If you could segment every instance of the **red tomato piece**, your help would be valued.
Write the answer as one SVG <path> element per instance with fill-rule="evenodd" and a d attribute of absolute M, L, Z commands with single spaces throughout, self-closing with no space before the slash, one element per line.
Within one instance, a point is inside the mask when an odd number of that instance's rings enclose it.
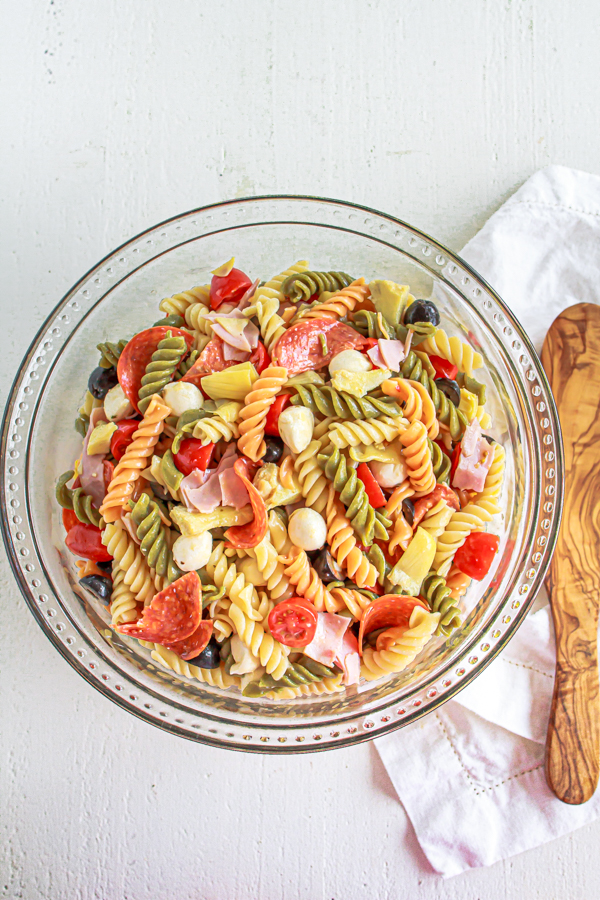
<path fill-rule="evenodd" d="M 458 367 L 447 360 L 441 357 L 434 355 L 429 355 L 429 358 L 435 370 L 435 378 L 447 378 L 455 381 L 458 371 Z"/>
<path fill-rule="evenodd" d="M 66 545 L 70 551 L 80 558 L 101 562 L 111 561 L 112 557 L 102 543 L 100 529 L 93 525 L 78 521 L 72 524 L 65 539 Z M 65 518 L 63 514 L 63 523 Z"/>
<path fill-rule="evenodd" d="M 269 366 L 271 361 L 269 356 L 263 343 L 259 341 L 256 348 L 251 353 L 249 360 L 254 366 L 259 375 Z"/>
<path fill-rule="evenodd" d="M 68 533 L 79 521 L 74 511 L 67 509 L 62 509 L 62 516 L 63 526 Z"/>
<path fill-rule="evenodd" d="M 123 419 L 117 423 L 117 430 L 113 433 L 110 444 L 110 450 L 113 456 L 117 461 L 121 459 L 125 450 L 133 440 L 133 435 L 139 426 L 140 422 L 134 419 Z"/>
<path fill-rule="evenodd" d="M 303 647 L 308 645 L 314 637 L 317 628 L 318 616 L 315 607 L 307 600 L 301 597 L 292 597 L 274 607 L 270 613 L 268 619 L 269 630 L 274 638 L 284 645 L 291 647 Z"/>
<path fill-rule="evenodd" d="M 265 422 L 265 434 L 273 436 L 279 436 L 278 422 L 281 412 L 290 404 L 291 398 L 291 394 L 283 393 L 276 397 L 267 414 Z"/>
<path fill-rule="evenodd" d="M 201 440 L 193 438 L 189 438 L 182 441 L 178 452 L 173 457 L 176 467 L 186 476 L 197 469 L 204 471 L 209 467 L 215 447 L 214 442 L 203 446 Z"/>
<path fill-rule="evenodd" d="M 453 451 L 451 461 L 451 467 L 449 479 L 451 484 L 458 465 L 460 460 L 461 450 L 461 445 L 457 444 Z"/>
<path fill-rule="evenodd" d="M 268 528 L 266 507 L 263 498 L 248 476 L 255 471 L 255 464 L 244 456 L 234 462 L 234 470 L 242 480 L 248 492 L 254 516 L 253 520 L 243 525 L 233 526 L 225 531 L 224 536 L 230 543 L 226 545 L 238 549 L 250 549 L 256 546 L 266 536 Z"/>
<path fill-rule="evenodd" d="M 367 463 L 360 463 L 357 469 L 357 475 L 359 480 L 363 483 L 370 505 L 376 509 L 386 505 L 386 500 L 385 496 L 380 486 L 373 475 Z"/>
<path fill-rule="evenodd" d="M 457 511 L 461 508 L 459 499 L 454 491 L 446 485 L 442 484 L 438 484 L 431 493 L 419 499 L 414 502 L 414 514 L 412 526 L 414 530 L 424 517 L 427 511 L 432 508 L 442 499 L 452 508 Z"/>
<path fill-rule="evenodd" d="M 384 595 L 371 603 L 366 609 L 360 624 L 359 637 L 359 652 L 362 656 L 363 637 L 370 632 L 385 627 L 408 626 L 413 609 L 417 606 L 428 609 L 427 605 L 421 598 L 395 595 Z"/>
<path fill-rule="evenodd" d="M 203 619 L 199 624 L 195 631 L 189 637 L 177 642 L 162 644 L 168 649 L 173 651 L 181 658 L 185 660 L 193 659 L 203 651 L 208 644 L 213 632 L 213 622 L 208 619 Z"/>
<path fill-rule="evenodd" d="M 142 378 L 154 352 L 158 344 L 170 331 L 173 336 L 183 336 L 190 350 L 194 339 L 191 334 L 178 328 L 163 326 L 156 326 L 139 333 L 132 338 L 124 348 L 118 361 L 117 372 L 119 383 L 123 391 L 138 413 L 137 401 Z"/>
<path fill-rule="evenodd" d="M 366 338 L 365 343 L 362 349 L 362 352 L 365 353 L 370 349 L 377 345 L 378 342 L 377 339 L 371 338 Z"/>
<path fill-rule="evenodd" d="M 304 371 L 320 369 L 328 365 L 334 356 L 346 349 L 355 349 L 362 350 L 367 340 L 350 326 L 340 322 L 326 319 L 310 319 L 293 324 L 278 340 L 273 351 L 273 359 L 277 364 L 286 368 L 290 376 Z M 326 350 L 324 354 L 321 337 L 325 338 Z"/>
<path fill-rule="evenodd" d="M 199 626 L 202 617 L 201 584 L 197 572 L 188 572 L 159 593 L 155 595 L 149 606 L 144 608 L 142 616 L 134 623 L 128 623 L 117 626 L 117 631 L 137 638 L 162 644 L 174 644 L 191 637 Z"/>
<path fill-rule="evenodd" d="M 467 538 L 465 542 L 457 551 L 454 558 L 454 563 L 461 572 L 478 581 L 482 580 L 487 574 L 491 566 L 493 559 L 499 548 L 499 536 L 484 532 L 472 532 Z"/>
<path fill-rule="evenodd" d="M 223 302 L 232 303 L 237 303 L 252 284 L 252 282 L 244 272 L 234 267 L 227 276 L 219 276 L 213 275 L 211 280 L 210 295 L 210 303 L 212 311 L 218 309 Z"/>

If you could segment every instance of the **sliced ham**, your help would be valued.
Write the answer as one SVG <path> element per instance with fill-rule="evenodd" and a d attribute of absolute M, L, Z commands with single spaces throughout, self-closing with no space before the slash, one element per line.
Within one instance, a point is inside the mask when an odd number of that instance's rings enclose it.
<path fill-rule="evenodd" d="M 400 370 L 400 365 L 406 357 L 405 346 L 404 342 L 397 340 L 379 339 L 377 345 L 381 356 L 388 369 L 397 372 Z"/>
<path fill-rule="evenodd" d="M 358 642 L 356 637 L 352 631 L 348 630 L 344 634 L 339 654 L 335 661 L 336 665 L 343 670 L 343 682 L 346 686 L 359 683 L 360 673 L 360 657 L 358 651 Z"/>
<path fill-rule="evenodd" d="M 102 406 L 91 410 L 89 427 L 84 441 L 81 459 L 81 470 L 79 474 L 79 484 L 85 493 L 91 497 L 93 504 L 96 508 L 100 507 L 104 499 L 106 491 L 104 462 L 106 454 L 100 454 L 88 455 L 87 450 L 91 434 L 97 424 L 108 421 Z"/>
<path fill-rule="evenodd" d="M 378 344 L 377 344 L 367 350 L 367 354 L 374 366 L 383 369 L 387 369 L 388 367 L 384 361 L 380 350 Z"/>
<path fill-rule="evenodd" d="M 243 351 L 233 347 L 228 343 L 224 343 L 223 348 L 223 352 L 224 360 L 229 363 L 231 361 L 236 363 L 249 361 L 250 357 L 250 353 L 247 351 Z"/>
<path fill-rule="evenodd" d="M 260 279 L 256 279 L 255 281 L 248 289 L 242 297 L 237 306 L 237 310 L 241 311 L 245 310 L 250 304 L 250 302 L 255 293 L 258 286 L 260 282 Z"/>
<path fill-rule="evenodd" d="M 222 476 L 229 470 L 233 471 L 233 466 L 238 457 L 234 446 L 230 445 L 221 459 L 216 469 L 204 471 L 196 469 L 182 480 L 180 487 L 181 497 L 189 510 L 205 513 L 213 512 L 218 506 L 235 504 L 226 503 L 225 499 L 239 499 L 242 493 L 243 484 L 237 475 L 241 486 L 235 485 L 231 477 L 227 475 L 225 483 L 228 497 L 224 498 Z M 241 506 L 246 505 L 249 501 L 247 493 Z"/>
<path fill-rule="evenodd" d="M 234 469 L 233 464 L 220 473 L 219 478 L 222 495 L 222 506 L 229 506 L 240 509 L 250 503 L 250 499 L 248 491 L 242 480 L 238 474 Z"/>
<path fill-rule="evenodd" d="M 304 649 L 304 654 L 326 666 L 332 666 L 342 650 L 343 637 L 350 624 L 350 618 L 329 613 L 319 612 L 317 626 L 313 640 Z"/>
<path fill-rule="evenodd" d="M 453 477 L 452 486 L 460 490 L 472 490 L 478 492 L 483 490 L 487 474 L 492 464 L 494 456 L 493 448 L 482 435 L 481 427 L 478 420 L 474 419 L 465 430 L 461 443 L 461 450 L 459 462 Z"/>

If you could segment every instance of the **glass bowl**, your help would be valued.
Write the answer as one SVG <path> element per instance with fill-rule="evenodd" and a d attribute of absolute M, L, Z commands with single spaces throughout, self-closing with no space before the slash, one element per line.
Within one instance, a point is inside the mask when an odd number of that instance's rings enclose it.
<path fill-rule="evenodd" d="M 562 450 L 557 412 L 541 365 L 523 329 L 497 295 L 466 263 L 424 234 L 393 217 L 347 203 L 310 197 L 276 196 L 232 201 L 188 212 L 139 235 L 99 263 L 61 301 L 37 334 L 19 369 L 6 410 L 2 438 L 2 526 L 14 573 L 34 617 L 55 647 L 90 684 L 125 709 L 164 730 L 212 745 L 249 751 L 285 753 L 329 749 L 371 739 L 413 721 L 446 702 L 478 675 L 507 643 L 523 619 L 545 575 L 558 532 L 562 497 Z M 60 511 L 54 499 L 55 478 L 72 464 L 81 444 L 73 425 L 88 374 L 98 363 L 97 342 L 127 336 L 158 319 L 157 306 L 160 299 L 208 280 L 209 269 L 232 256 L 254 277 L 268 278 L 303 257 L 316 269 L 342 269 L 363 275 L 408 283 L 417 297 L 434 297 L 440 306 L 447 331 L 466 336 L 483 356 L 494 435 L 508 450 L 499 564 L 482 583 L 474 583 L 467 594 L 463 626 L 447 639 L 436 639 L 407 672 L 339 694 L 284 701 L 244 699 L 238 691 L 213 689 L 158 668 L 144 647 L 111 631 L 108 610 L 76 584 L 74 557 L 64 547 Z"/>

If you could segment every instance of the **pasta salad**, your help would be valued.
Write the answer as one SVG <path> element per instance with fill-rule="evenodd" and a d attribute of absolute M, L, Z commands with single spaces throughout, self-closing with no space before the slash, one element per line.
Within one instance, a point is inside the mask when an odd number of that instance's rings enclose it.
<path fill-rule="evenodd" d="M 484 432 L 490 427 L 484 386 L 475 375 L 483 360 L 468 344 L 444 332 L 436 304 L 413 296 L 408 286 L 381 279 L 369 281 L 340 272 L 316 272 L 303 260 L 266 282 L 253 281 L 230 261 L 214 271 L 210 283 L 160 301 L 161 318 L 131 337 L 99 343 L 100 363 L 91 374 L 75 426 L 83 438 L 80 456 L 57 481 L 56 496 L 62 510 L 66 546 L 77 558 L 80 585 L 109 607 L 113 629 L 147 647 L 158 665 L 211 686 L 240 689 L 245 696 L 279 699 L 338 691 L 406 669 L 436 635 L 448 635 L 462 623 L 461 600 L 472 579 L 483 580 L 493 564 L 500 539 L 488 529 L 499 512 L 506 452 Z"/>

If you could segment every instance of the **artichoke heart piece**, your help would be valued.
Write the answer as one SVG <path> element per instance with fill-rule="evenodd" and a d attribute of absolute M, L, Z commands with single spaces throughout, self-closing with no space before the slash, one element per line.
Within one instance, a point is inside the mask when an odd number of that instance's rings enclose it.
<path fill-rule="evenodd" d="M 436 547 L 436 542 L 424 528 L 418 527 L 406 551 L 398 563 L 393 567 L 388 576 L 390 582 L 394 585 L 398 586 L 407 594 L 411 596 L 418 596 L 423 581 L 431 569 L 435 555 Z"/>
<path fill-rule="evenodd" d="M 366 372 L 355 373 L 344 370 L 340 370 L 333 373 L 331 380 L 332 385 L 335 390 L 347 393 L 358 399 L 362 398 L 370 391 L 380 386 L 383 382 L 391 377 L 391 372 L 386 369 L 376 369 Z"/>
<path fill-rule="evenodd" d="M 368 445 L 362 444 L 349 448 L 349 455 L 352 460 L 360 463 L 365 462 L 378 461 L 395 465 L 403 462 L 402 447 L 398 441 L 394 441 L 386 446 L 379 444 Z"/>
<path fill-rule="evenodd" d="M 191 511 L 180 505 L 172 507 L 170 515 L 173 524 L 179 528 L 183 537 L 192 537 L 214 528 L 245 524 L 253 519 L 252 507 L 248 505 L 238 510 L 232 507 L 219 507 L 211 513 L 203 513 Z"/>
<path fill-rule="evenodd" d="M 225 423 L 230 424 L 236 421 L 243 405 L 242 403 L 234 401 L 222 400 L 218 400 L 216 403 L 215 415 Z"/>
<path fill-rule="evenodd" d="M 464 414 L 468 422 L 471 422 L 475 417 L 477 415 L 479 403 L 478 398 L 475 394 L 465 388 L 460 388 L 460 402 L 458 408 L 459 412 Z"/>
<path fill-rule="evenodd" d="M 300 485 L 297 474 L 292 471 L 291 476 L 293 487 L 287 488 L 281 484 L 279 474 L 279 466 L 274 463 L 267 463 L 260 468 L 254 477 L 254 485 L 258 490 L 265 502 L 267 509 L 283 506 L 297 502 L 302 498 Z"/>
<path fill-rule="evenodd" d="M 212 400 L 226 399 L 239 401 L 243 400 L 258 377 L 255 367 L 249 361 L 228 368 L 220 372 L 211 374 L 202 378 L 202 389 Z"/>
<path fill-rule="evenodd" d="M 391 281 L 383 280 L 375 280 L 368 285 L 371 292 L 371 298 L 375 307 L 376 311 L 381 313 L 385 319 L 394 325 L 400 324 L 404 310 L 407 305 L 410 295 L 408 285 L 400 285 Z"/>
<path fill-rule="evenodd" d="M 110 443 L 112 435 L 117 429 L 117 425 L 113 422 L 101 422 L 95 427 L 90 436 L 87 449 L 87 453 L 89 456 L 108 453 L 110 449 Z"/>

